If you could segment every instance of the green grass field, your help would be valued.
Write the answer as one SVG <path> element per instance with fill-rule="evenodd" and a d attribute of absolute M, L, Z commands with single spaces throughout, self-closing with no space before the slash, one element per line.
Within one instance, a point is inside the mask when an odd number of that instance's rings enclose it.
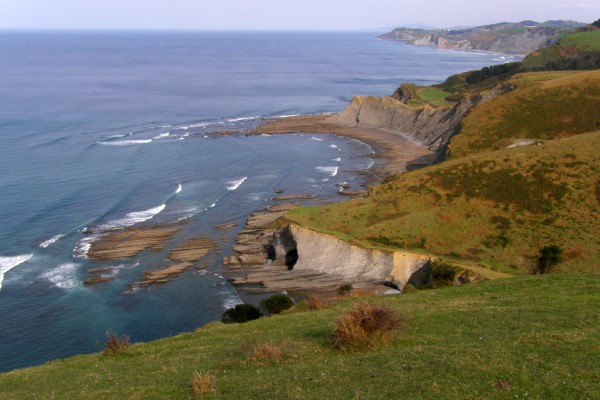
<path fill-rule="evenodd" d="M 584 51 L 589 52 L 600 52 L 600 30 L 586 32 L 572 33 L 566 36 L 560 41 L 560 45 L 567 46 L 574 46 Z"/>
<path fill-rule="evenodd" d="M 388 345 L 371 350 L 341 351 L 331 346 L 329 338 L 337 319 L 355 300 L 341 302 L 323 311 L 292 313 L 238 325 L 212 324 L 195 332 L 144 344 L 134 345 L 128 353 L 108 356 L 93 354 L 48 363 L 43 366 L 0 374 L 0 399 L 192 399 L 190 382 L 194 371 L 216 375 L 216 390 L 204 398 L 235 399 L 380 399 L 403 398 L 450 399 L 592 399 L 600 397 L 600 363 L 600 322 L 597 305 L 600 301 L 600 274 L 558 274 L 489 281 L 474 285 L 422 291 L 404 295 L 373 298 L 368 301 L 386 304 L 393 308 L 403 320 L 403 328 L 396 333 Z M 255 346 L 267 343 L 284 350 L 282 359 L 258 360 L 248 355 Z"/>

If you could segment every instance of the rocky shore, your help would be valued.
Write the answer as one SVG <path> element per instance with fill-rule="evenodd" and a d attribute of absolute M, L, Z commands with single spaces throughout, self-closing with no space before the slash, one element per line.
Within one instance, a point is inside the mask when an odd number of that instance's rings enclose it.
<path fill-rule="evenodd" d="M 287 224 L 282 217 L 301 200 L 305 203 L 316 204 L 323 200 L 301 193 L 283 193 L 275 192 L 271 198 L 272 206 L 255 212 L 248 218 L 243 229 L 237 234 L 231 255 L 224 257 L 225 275 L 241 292 L 250 293 L 279 291 L 314 292 L 329 292 L 344 284 L 350 283 L 356 288 L 368 292 L 383 292 L 392 287 L 400 288 L 406 284 L 414 273 L 428 264 L 429 258 L 418 254 L 384 252 L 359 248 L 335 238 Z M 458 130 L 461 117 L 476 103 L 497 94 L 491 94 L 470 98 L 452 107 L 441 109 L 411 107 L 392 97 L 355 97 L 344 112 L 332 115 L 301 116 L 263 121 L 259 126 L 248 131 L 235 133 L 249 135 L 306 133 L 315 134 L 334 134 L 363 141 L 373 147 L 380 162 L 376 167 L 363 172 L 368 175 L 369 184 L 377 184 L 387 176 L 434 163 L 443 156 L 446 144 Z M 104 262 L 135 256 L 146 250 L 160 251 L 182 228 L 176 224 L 171 226 L 132 227 L 124 230 L 105 232 L 91 246 L 87 256 L 93 261 Z M 129 287 L 141 287 L 168 282 L 191 268 L 204 268 L 198 263 L 212 251 L 216 252 L 221 249 L 217 238 L 201 237 L 186 240 L 170 251 L 165 260 L 166 265 L 142 272 L 139 280 Z M 110 274 L 102 268 L 88 270 L 87 286 L 110 281 Z M 344 200 L 367 195 L 368 188 L 351 188 L 347 186 L 338 188 Z M 216 226 L 216 230 L 224 231 L 235 227 L 236 223 L 224 223 Z"/>

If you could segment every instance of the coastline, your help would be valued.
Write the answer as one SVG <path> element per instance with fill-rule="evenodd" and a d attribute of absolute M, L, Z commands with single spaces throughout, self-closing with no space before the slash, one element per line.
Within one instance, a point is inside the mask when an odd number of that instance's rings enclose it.
<path fill-rule="evenodd" d="M 389 292 L 390 287 L 384 283 L 384 279 L 366 276 L 352 278 L 343 274 L 330 273 L 327 268 L 294 269 L 295 259 L 290 265 L 289 254 L 284 248 L 288 229 L 284 217 L 287 211 L 298 205 L 287 201 L 269 208 L 255 211 L 248 219 L 243 229 L 236 237 L 236 246 L 232 247 L 236 255 L 225 259 L 223 263 L 227 268 L 224 273 L 239 292 L 249 294 L 271 293 L 285 291 L 297 298 L 302 298 L 312 295 L 335 295 L 337 288 L 350 282 L 361 294 L 379 294 Z M 312 134 L 332 134 L 361 141 L 370 145 L 375 152 L 374 157 L 382 161 L 377 167 L 364 171 L 369 176 L 368 183 L 363 184 L 370 187 L 378 184 L 389 175 L 402 173 L 416 167 L 434 163 L 436 159 L 436 153 L 423 144 L 417 142 L 394 130 L 371 127 L 359 127 L 332 122 L 329 115 L 307 115 L 278 119 L 266 120 L 258 126 L 248 130 L 243 134 L 250 135 L 274 135 L 303 133 Z M 347 197 L 338 201 L 344 201 L 350 198 L 366 196 L 368 192 L 362 191 L 349 193 Z M 318 199 L 311 203 L 318 204 Z"/>
<path fill-rule="evenodd" d="M 297 133 L 320 134 L 332 134 L 358 140 L 368 144 L 376 151 L 375 157 L 383 160 L 383 164 L 379 166 L 377 175 L 384 179 L 387 175 L 401 173 L 411 169 L 411 165 L 429 164 L 435 162 L 435 153 L 426 146 L 415 141 L 394 130 L 374 127 L 361 127 L 339 124 L 331 121 L 332 115 L 307 115 L 276 119 L 269 119 L 257 127 L 243 133 L 250 135 L 263 134 L 286 134 Z"/>

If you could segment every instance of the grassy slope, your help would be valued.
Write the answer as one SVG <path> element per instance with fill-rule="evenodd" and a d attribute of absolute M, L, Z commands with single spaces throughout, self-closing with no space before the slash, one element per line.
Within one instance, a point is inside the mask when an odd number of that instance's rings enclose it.
<path fill-rule="evenodd" d="M 600 129 L 600 70 L 579 72 L 546 72 L 519 74 L 508 81 L 515 89 L 511 92 L 491 101 L 482 103 L 473 109 L 463 121 L 461 133 L 454 138 L 450 145 L 450 154 L 453 159 L 474 153 L 507 147 L 515 139 L 552 139 Z"/>
<path fill-rule="evenodd" d="M 192 397 L 189 382 L 194 371 L 215 372 L 217 376 L 217 393 L 206 398 L 247 399 L 281 398 L 296 399 L 350 399 L 418 398 L 437 399 L 500 399 L 511 398 L 548 399 L 590 399 L 600 397 L 598 354 L 600 350 L 600 322 L 597 306 L 600 300 L 600 274 L 559 274 L 490 281 L 479 284 L 419 292 L 407 295 L 375 298 L 371 300 L 390 305 L 402 316 L 405 325 L 389 346 L 369 351 L 342 352 L 329 346 L 327 339 L 339 315 L 351 305 L 346 301 L 324 311 L 289 314 L 235 326 L 215 324 L 195 332 L 135 346 L 126 354 L 114 356 L 86 355 L 49 363 L 39 367 L 0 374 L 0 399 L 186 399 Z M 253 343 L 277 343 L 288 352 L 288 357 L 280 362 L 260 363 L 247 359 L 246 348 Z"/>
<path fill-rule="evenodd" d="M 557 45 L 551 46 L 534 52 L 527 56 L 523 61 L 523 65 L 528 69 L 539 68 L 551 62 L 557 62 L 566 59 L 579 57 L 586 53 L 595 53 L 600 52 L 600 30 L 593 30 L 585 32 L 579 32 L 571 33 L 563 37 Z"/>
<path fill-rule="evenodd" d="M 493 267 L 505 272 L 526 272 L 531 258 L 536 255 L 539 248 L 549 244 L 556 244 L 565 249 L 566 260 L 562 265 L 563 271 L 600 270 L 600 221 L 594 217 L 600 214 L 600 199 L 598 175 L 600 168 L 600 131 L 548 142 L 538 146 L 526 146 L 481 154 L 462 159 L 454 160 L 394 177 L 374 189 L 368 198 L 317 207 L 295 209 L 288 213 L 288 219 L 318 231 L 335 235 L 363 246 L 392 249 L 406 248 Z"/>

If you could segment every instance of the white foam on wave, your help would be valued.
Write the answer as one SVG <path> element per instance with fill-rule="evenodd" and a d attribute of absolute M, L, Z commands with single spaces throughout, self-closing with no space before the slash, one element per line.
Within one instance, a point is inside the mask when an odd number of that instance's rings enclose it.
<path fill-rule="evenodd" d="M 336 176 L 338 172 L 339 167 L 335 166 L 320 166 L 316 168 L 319 171 L 325 173 L 327 173 L 332 177 Z"/>
<path fill-rule="evenodd" d="M 65 235 L 63 234 L 58 234 L 40 243 L 39 246 L 41 248 L 46 248 L 48 247 L 57 241 Z"/>
<path fill-rule="evenodd" d="M 147 144 L 152 142 L 154 140 L 150 139 L 134 139 L 130 140 L 110 141 L 100 142 L 96 142 L 101 145 L 116 146 L 125 146 L 143 144 Z"/>
<path fill-rule="evenodd" d="M 6 273 L 13 268 L 27 261 L 33 257 L 33 254 L 23 254 L 25 255 L 9 256 L 4 256 L 0 257 L 0 291 L 2 287 L 2 281 L 3 283 L 5 273 Z"/>
<path fill-rule="evenodd" d="M 242 117 L 227 119 L 227 122 L 237 122 L 250 120 L 254 120 L 262 118 L 261 116 L 251 116 L 249 117 Z"/>
<path fill-rule="evenodd" d="M 175 192 L 175 194 L 177 194 L 181 193 L 181 192 L 183 188 L 181 184 L 182 183 L 179 183 L 177 188 Z"/>
<path fill-rule="evenodd" d="M 87 255 L 90 249 L 93 242 L 97 240 L 100 237 L 92 234 L 81 239 L 76 245 L 75 249 L 73 250 L 73 254 L 74 256 L 80 258 L 84 257 L 83 258 L 87 257 Z"/>
<path fill-rule="evenodd" d="M 311 140 L 319 141 L 323 141 L 323 140 L 322 138 L 318 138 L 313 136 L 312 138 L 311 136 Z"/>
<path fill-rule="evenodd" d="M 133 135 L 133 132 L 128 132 L 130 133 L 122 134 L 118 134 L 110 136 L 109 139 L 116 138 L 121 138 L 127 136 Z"/>
<path fill-rule="evenodd" d="M 243 178 L 236 180 L 235 180 L 228 182 L 228 186 L 229 185 L 226 190 L 233 191 L 239 188 L 239 187 L 247 178 L 248 177 L 243 177 Z"/>
<path fill-rule="evenodd" d="M 101 230 L 107 230 L 120 229 L 134 225 L 148 220 L 152 218 L 164 210 L 167 204 L 163 204 L 156 207 L 151 208 L 147 210 L 131 212 L 125 215 L 125 217 L 117 220 L 110 221 L 98 227 Z"/>
<path fill-rule="evenodd" d="M 235 306 L 243 303 L 243 302 L 237 294 L 228 292 L 223 292 L 219 293 L 227 296 L 223 301 L 223 308 L 226 310 L 235 307 Z"/>
<path fill-rule="evenodd" d="M 341 157 L 340 157 L 333 159 L 333 161 L 340 162 L 341 162 Z"/>
<path fill-rule="evenodd" d="M 40 274 L 40 278 L 48 281 L 58 288 L 67 290 L 73 288 L 77 285 L 76 272 L 80 264 L 72 263 L 63 263 L 52 269 L 48 270 L 41 275 Z"/>
<path fill-rule="evenodd" d="M 170 132 L 166 132 L 166 133 L 159 134 L 159 135 L 153 138 L 154 139 L 161 139 L 166 138 L 170 136 Z"/>
<path fill-rule="evenodd" d="M 273 118 L 287 118 L 299 116 L 301 114 L 290 114 L 288 115 L 282 115 L 276 116 Z"/>
<path fill-rule="evenodd" d="M 338 149 L 338 146 L 334 144 L 330 144 L 332 145 L 329 145 L 329 147 L 334 149 Z"/>

